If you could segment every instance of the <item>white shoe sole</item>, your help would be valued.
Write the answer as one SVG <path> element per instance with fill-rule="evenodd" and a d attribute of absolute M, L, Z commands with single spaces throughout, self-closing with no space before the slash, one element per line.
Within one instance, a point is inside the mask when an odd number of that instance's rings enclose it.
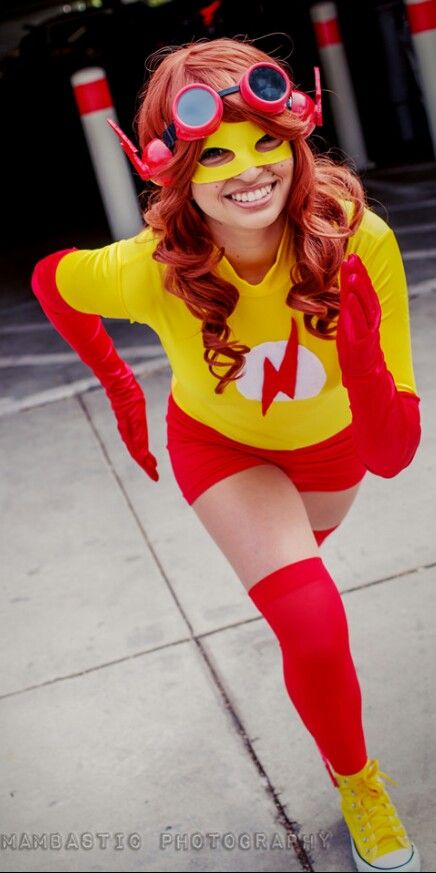
<path fill-rule="evenodd" d="M 357 851 L 353 838 L 350 835 L 352 854 L 358 873 L 386 873 L 390 871 L 398 871 L 398 873 L 420 873 L 421 867 L 419 854 L 416 847 L 412 842 L 412 846 L 410 858 L 406 862 L 396 866 L 388 867 L 381 866 L 377 863 L 371 864 L 364 860 Z"/>

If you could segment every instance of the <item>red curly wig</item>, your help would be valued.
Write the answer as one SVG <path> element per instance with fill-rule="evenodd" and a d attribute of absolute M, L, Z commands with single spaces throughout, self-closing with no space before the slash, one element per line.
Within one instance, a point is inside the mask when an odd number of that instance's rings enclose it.
<path fill-rule="evenodd" d="M 295 246 L 296 262 L 290 273 L 290 288 L 286 301 L 288 306 L 304 312 L 305 326 L 313 335 L 334 340 L 339 306 L 338 274 L 348 238 L 358 229 L 366 204 L 360 179 L 347 167 L 336 164 L 327 156 L 315 155 L 304 137 L 305 124 L 289 111 L 269 117 L 246 105 L 237 93 L 224 98 L 224 121 L 232 122 L 249 120 L 261 126 L 268 134 L 292 142 L 294 161 L 293 178 L 286 208 Z M 242 375 L 248 346 L 229 341 L 230 330 L 226 319 L 233 313 L 239 298 L 237 288 L 214 273 L 214 268 L 225 253 L 224 249 L 216 250 L 203 214 L 191 199 L 191 179 L 202 150 L 203 141 L 188 142 L 177 141 L 168 169 L 174 179 L 172 186 L 154 191 L 149 199 L 143 218 L 161 237 L 153 257 L 166 265 L 164 288 L 184 301 L 192 314 L 201 320 L 205 360 L 211 373 L 219 381 L 214 391 L 221 394 L 228 383 Z M 249 66 L 272 59 L 249 42 L 226 38 L 211 41 L 200 41 L 175 49 L 164 49 L 152 56 L 155 68 L 141 95 L 141 103 L 135 119 L 141 149 L 153 138 L 160 137 L 171 120 L 171 107 L 178 89 L 195 82 L 205 83 L 218 91 L 238 82 Z M 227 371 L 222 375 L 214 370 L 223 368 Z M 289 73 L 286 64 L 278 62 Z"/>

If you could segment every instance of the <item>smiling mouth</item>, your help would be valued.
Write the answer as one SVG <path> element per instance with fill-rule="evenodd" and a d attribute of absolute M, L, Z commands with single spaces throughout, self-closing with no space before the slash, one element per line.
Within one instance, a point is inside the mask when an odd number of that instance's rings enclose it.
<path fill-rule="evenodd" d="M 239 192 L 234 194 L 226 195 L 226 198 L 237 204 L 254 204 L 261 203 L 269 198 L 278 182 L 276 181 L 245 192 Z"/>

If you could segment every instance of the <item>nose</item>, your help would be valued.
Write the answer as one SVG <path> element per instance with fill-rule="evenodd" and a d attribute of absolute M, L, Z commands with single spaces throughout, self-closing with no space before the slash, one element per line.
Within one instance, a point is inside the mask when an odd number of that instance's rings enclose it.
<path fill-rule="evenodd" d="M 253 166 L 246 169 L 237 176 L 236 178 L 248 184 L 255 182 L 262 174 L 264 172 L 262 166 Z"/>

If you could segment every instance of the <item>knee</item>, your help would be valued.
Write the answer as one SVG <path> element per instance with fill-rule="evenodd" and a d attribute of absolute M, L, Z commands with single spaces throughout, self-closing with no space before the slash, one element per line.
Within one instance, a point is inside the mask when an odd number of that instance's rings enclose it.
<path fill-rule="evenodd" d="M 310 622 L 304 625 L 303 621 L 297 628 L 294 622 L 290 622 L 288 629 L 283 631 L 278 639 L 284 656 L 291 656 L 293 660 L 305 664 L 308 669 L 312 666 L 317 668 L 321 666 L 332 669 L 343 659 L 344 653 L 349 651 L 348 628 L 342 617 L 337 615 L 325 616 L 325 622 L 321 633 L 319 627 L 311 626 Z"/>
<path fill-rule="evenodd" d="M 255 604 L 262 613 L 278 638 L 283 654 L 304 662 L 308 665 L 315 664 L 333 665 L 343 658 L 344 652 L 349 649 L 348 624 L 341 596 L 334 582 L 320 558 L 309 558 L 284 567 L 264 578 L 249 590 L 249 594 Z"/>

